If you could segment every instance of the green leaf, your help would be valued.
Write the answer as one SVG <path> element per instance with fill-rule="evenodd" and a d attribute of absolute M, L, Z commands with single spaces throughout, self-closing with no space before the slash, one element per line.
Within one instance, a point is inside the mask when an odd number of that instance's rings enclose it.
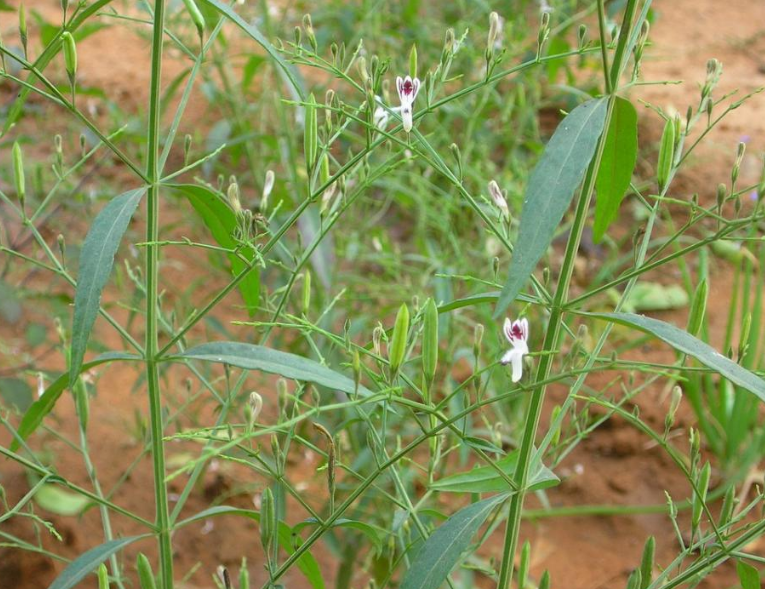
<path fill-rule="evenodd" d="M 257 370 L 282 376 L 286 378 L 311 382 L 352 395 L 355 394 L 356 388 L 353 379 L 346 377 L 315 361 L 294 354 L 283 352 L 259 345 L 235 342 L 212 342 L 193 347 L 175 358 L 194 359 L 222 363 L 250 370 Z M 366 396 L 373 394 L 367 389 L 359 385 L 359 394 Z"/>
<path fill-rule="evenodd" d="M 144 535 L 127 537 L 106 542 L 90 550 L 86 551 L 68 565 L 66 569 L 55 579 L 48 589 L 70 589 L 74 587 L 91 572 L 114 553 L 137 540 L 148 537 L 145 533 Z"/>
<path fill-rule="evenodd" d="M 751 392 L 765 402 L 765 381 L 718 352 L 714 348 L 692 336 L 685 331 L 665 322 L 641 315 L 636 315 L 625 313 L 587 313 L 588 316 L 630 326 L 652 334 L 670 345 L 677 350 L 694 358 L 704 365 L 726 378 L 735 384 Z"/>
<path fill-rule="evenodd" d="M 87 234 L 80 256 L 80 265 L 75 296 L 75 305 L 72 331 L 71 358 L 69 377 L 69 386 L 73 385 L 80 372 L 87 344 L 96 316 L 99 310 L 102 291 L 111 273 L 115 255 L 129 222 L 146 190 L 144 187 L 121 194 L 111 200 L 97 216 Z"/>
<path fill-rule="evenodd" d="M 266 39 L 254 25 L 249 24 L 228 5 L 217 0 L 203 0 L 203 3 L 207 4 L 223 15 L 234 23 L 261 46 L 277 64 L 299 97 L 301 101 L 304 100 L 305 96 L 302 85 L 297 78 L 294 68 L 285 61 L 270 42 Z"/>
<path fill-rule="evenodd" d="M 12 405 L 16 407 L 19 412 L 26 412 L 33 402 L 33 393 L 31 387 L 23 380 L 16 378 L 0 378 L 0 397 L 4 402 L 8 406 Z"/>
<path fill-rule="evenodd" d="M 52 513 L 64 516 L 73 516 L 78 515 L 84 511 L 93 501 L 84 496 L 63 489 L 56 484 L 46 483 L 40 487 L 38 491 L 34 494 L 34 499 L 39 506 Z"/>
<path fill-rule="evenodd" d="M 31 405 L 24 415 L 16 433 L 23 439 L 27 439 L 39 426 L 45 417 L 53 408 L 55 404 L 69 383 L 69 375 L 65 373 L 52 383 L 44 392 L 40 398 Z M 118 360 L 139 361 L 140 357 L 136 355 L 120 352 L 109 352 L 101 355 L 81 366 L 81 372 L 104 363 Z M 16 451 L 19 445 L 17 440 L 13 440 L 10 449 Z"/>
<path fill-rule="evenodd" d="M 575 191 L 581 182 L 596 150 L 598 140 L 603 131 L 607 109 L 607 99 L 597 99 L 588 101 L 574 109 L 559 125 L 546 147 L 540 160 L 531 174 L 521 214 L 519 235 L 516 241 L 508 278 L 502 290 L 495 312 L 495 317 L 500 316 L 518 295 L 552 241 L 555 232 L 571 202 Z"/>
<path fill-rule="evenodd" d="M 363 533 L 373 544 L 379 554 L 382 550 L 383 546 L 381 536 L 387 533 L 386 530 L 381 529 L 366 523 L 354 520 L 341 518 L 334 521 L 331 527 L 336 528 L 349 528 Z M 313 518 L 310 518 L 293 526 L 292 533 L 297 534 L 306 527 L 319 525 L 319 521 Z"/>
<path fill-rule="evenodd" d="M 202 186 L 187 184 L 173 184 L 168 186 L 186 197 L 192 206 L 201 218 L 217 243 L 224 248 L 234 250 L 238 244 L 232 237 L 237 224 L 236 216 L 226 201 L 219 197 L 212 191 Z M 259 305 L 260 291 L 260 272 L 259 268 L 252 268 L 238 286 L 250 315 L 254 314 Z M 233 253 L 228 255 L 231 266 L 232 273 L 236 275 L 243 271 L 247 266 L 241 258 Z M 238 253 L 250 262 L 254 261 L 255 253 L 248 248 L 244 248 Z"/>
<path fill-rule="evenodd" d="M 491 466 L 476 467 L 469 471 L 452 475 L 439 479 L 430 485 L 431 489 L 443 492 L 458 492 L 465 493 L 512 492 L 504 478 Z M 559 478 L 539 461 L 535 460 L 531 466 L 529 474 L 529 485 L 528 490 L 532 491 L 554 486 L 559 483 Z M 512 478 L 515 472 L 520 451 L 516 450 L 496 462 L 497 466 L 507 475 Z"/>
<path fill-rule="evenodd" d="M 736 564 L 736 570 L 742 589 L 760 589 L 760 576 L 759 572 L 756 568 L 741 560 L 738 560 Z"/>
<path fill-rule="evenodd" d="M 456 564 L 476 533 L 495 507 L 505 499 L 507 495 L 498 495 L 470 505 L 462 509 L 451 517 L 428 538 L 413 560 L 402 582 L 401 589 L 438 589 Z"/>
<path fill-rule="evenodd" d="M 637 158 L 638 137 L 637 112 L 633 105 L 626 99 L 617 96 L 614 104 L 596 181 L 597 193 L 593 234 L 593 238 L 596 243 L 600 242 L 612 222 L 616 219 L 620 205 L 629 186 Z"/>
<path fill-rule="evenodd" d="M 223 505 L 210 508 L 202 511 L 189 518 L 178 523 L 177 527 L 179 528 L 192 523 L 213 517 L 228 515 L 237 515 L 250 518 L 256 522 L 260 522 L 260 513 L 256 511 L 232 507 Z M 325 589 L 324 580 L 317 562 L 309 551 L 305 551 L 297 560 L 297 567 L 309 581 L 313 589 Z M 278 542 L 282 549 L 290 556 L 294 553 L 301 542 L 299 538 L 294 536 L 293 529 L 285 523 L 280 521 L 278 528 Z M 297 547 L 293 542 L 298 542 Z"/>

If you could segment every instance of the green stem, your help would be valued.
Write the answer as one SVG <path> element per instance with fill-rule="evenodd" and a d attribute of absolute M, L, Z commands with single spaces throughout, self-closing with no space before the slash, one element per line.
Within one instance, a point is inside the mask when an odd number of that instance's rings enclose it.
<path fill-rule="evenodd" d="M 541 414 L 546 385 L 540 385 L 533 390 L 528 410 L 516 469 L 514 478 L 519 488 L 518 492 L 511 497 L 502 558 L 497 585 L 498 589 L 509 588 L 513 572 L 513 561 L 517 545 L 523 507 L 527 486 L 532 452 Z M 568 242 L 559 280 L 551 307 L 549 321 L 542 350 L 553 350 L 557 348 L 571 277 L 585 224 L 605 140 L 605 133 L 599 140 L 597 153 L 588 171 L 577 206 L 575 217 Z M 555 356 L 547 354 L 541 356 L 536 375 L 535 381 L 539 383 L 548 379 Z M 613 96 L 609 102 L 604 128 L 608 127 L 614 100 Z"/>
<path fill-rule="evenodd" d="M 147 165 L 146 174 L 148 178 L 146 240 L 149 244 L 146 249 L 146 297 L 147 301 L 145 343 L 146 375 L 149 399 L 151 440 L 155 493 L 156 524 L 159 544 L 160 588 L 173 589 L 173 570 L 170 522 L 165 474 L 165 462 L 163 442 L 163 421 L 157 357 L 158 347 L 158 260 L 159 248 L 157 244 L 159 230 L 159 144 L 160 122 L 161 80 L 165 0 L 156 0 L 152 44 L 150 101 L 149 108 Z"/>

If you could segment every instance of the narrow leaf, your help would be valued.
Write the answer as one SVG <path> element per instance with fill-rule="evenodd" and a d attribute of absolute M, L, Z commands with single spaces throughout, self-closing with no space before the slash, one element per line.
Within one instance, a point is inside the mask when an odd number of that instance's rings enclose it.
<path fill-rule="evenodd" d="M 253 344 L 233 342 L 211 342 L 192 348 L 176 358 L 193 359 L 221 363 L 251 370 L 257 370 L 282 376 L 286 378 L 311 382 L 352 395 L 357 391 L 354 380 L 336 372 L 318 362 L 293 354 Z M 365 396 L 372 395 L 371 391 L 359 385 L 359 393 Z"/>
<path fill-rule="evenodd" d="M 40 398 L 31 405 L 24 415 L 16 433 L 23 439 L 27 439 L 41 424 L 45 416 L 51 412 L 57 401 L 69 383 L 69 374 L 63 374 L 46 389 Z M 81 372 L 104 363 L 119 360 L 136 361 L 140 360 L 140 356 L 121 352 L 109 352 L 101 355 L 81 366 Z M 19 444 L 15 439 L 11 445 L 10 450 L 17 451 Z"/>
<path fill-rule="evenodd" d="M 127 227 L 145 191 L 144 187 L 121 194 L 111 200 L 97 216 L 89 230 L 82 248 L 77 286 L 75 296 L 75 305 L 72 332 L 71 359 L 69 378 L 69 386 L 73 385 L 80 372 L 88 340 L 97 314 L 99 310 L 102 291 L 111 273 L 115 255 Z"/>
<path fill-rule="evenodd" d="M 387 533 L 384 529 L 378 528 L 369 524 L 355 520 L 341 518 L 334 521 L 331 527 L 336 528 L 346 528 L 355 530 L 364 534 L 374 545 L 379 554 L 382 550 L 383 546 L 381 536 Z M 293 534 L 297 534 L 304 528 L 318 525 L 320 522 L 314 518 L 310 518 L 293 526 L 292 530 Z"/>
<path fill-rule="evenodd" d="M 530 177 L 522 210 L 519 235 L 516 242 L 508 278 L 501 293 L 495 312 L 495 317 L 500 316 L 518 295 L 552 241 L 555 232 L 571 202 L 575 191 L 581 182 L 596 150 L 598 140 L 603 131 L 607 109 L 607 99 L 598 99 L 589 101 L 577 107 L 561 122 L 547 145 L 541 158 Z"/>
<path fill-rule="evenodd" d="M 609 226 L 617 217 L 619 207 L 628 188 L 637 159 L 638 136 L 637 113 L 634 106 L 627 100 L 617 96 L 614 104 L 596 181 L 597 194 L 593 235 L 594 242 L 600 242 Z"/>
<path fill-rule="evenodd" d="M 219 246 L 233 250 L 238 245 L 232 236 L 237 225 L 236 216 L 227 203 L 210 190 L 202 186 L 187 184 L 174 184 L 168 186 L 187 198 L 206 226 Z M 238 286 L 250 315 L 254 314 L 259 305 L 260 291 L 260 272 L 259 268 L 252 268 Z M 240 257 L 232 253 L 228 255 L 232 273 L 236 276 L 248 266 Z M 238 253 L 251 263 L 254 259 L 254 252 L 248 248 L 242 248 Z"/>
<path fill-rule="evenodd" d="M 459 492 L 466 493 L 511 492 L 505 479 L 491 466 L 485 466 L 442 478 L 430 485 L 431 489 L 443 492 Z M 559 478 L 550 470 L 537 460 L 532 463 L 529 476 L 529 485 L 528 490 L 538 490 L 559 484 Z M 512 478 L 515 472 L 519 453 L 517 449 L 495 463 L 506 475 Z"/>
<path fill-rule="evenodd" d="M 670 345 L 677 350 L 692 357 L 737 385 L 751 392 L 765 402 L 765 381 L 718 352 L 714 348 L 692 336 L 688 333 L 672 325 L 662 321 L 641 315 L 636 315 L 625 313 L 588 313 L 587 315 L 596 318 L 631 326 L 652 334 Z"/>
<path fill-rule="evenodd" d="M 147 535 L 141 535 L 112 540 L 104 543 L 82 554 L 68 565 L 66 569 L 55 579 L 48 589 L 70 589 L 74 587 L 100 564 L 119 550 L 137 540 L 147 537 Z"/>
<path fill-rule="evenodd" d="M 476 533 L 495 507 L 505 499 L 507 495 L 498 495 L 470 505 L 459 511 L 451 517 L 432 534 L 417 553 L 402 582 L 401 589 L 438 589 L 456 564 Z"/>

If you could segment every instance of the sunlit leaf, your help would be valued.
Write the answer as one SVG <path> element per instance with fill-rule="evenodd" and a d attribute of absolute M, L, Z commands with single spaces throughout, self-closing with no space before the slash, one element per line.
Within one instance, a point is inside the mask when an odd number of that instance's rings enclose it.
<path fill-rule="evenodd" d="M 100 305 L 102 291 L 111 273 L 115 255 L 127 227 L 146 189 L 141 188 L 123 193 L 111 200 L 96 217 L 87 234 L 80 256 L 80 265 L 75 296 L 75 305 L 72 331 L 71 356 L 69 379 L 70 387 L 79 375 L 88 340 Z"/>
<path fill-rule="evenodd" d="M 634 106 L 627 100 L 617 96 L 614 104 L 596 181 L 597 190 L 593 238 L 597 244 L 605 234 L 609 226 L 617 217 L 620 205 L 630 184 L 637 157 L 638 138 L 637 113 Z"/>
<path fill-rule="evenodd" d="M 607 110 L 607 99 L 598 99 L 589 101 L 577 107 L 561 122 L 547 145 L 529 180 L 521 214 L 519 235 L 516 240 L 508 278 L 502 290 L 495 312 L 495 317 L 501 315 L 518 295 L 552 241 L 556 230 L 569 206 L 576 190 L 582 180 L 595 152 L 599 138 L 602 134 Z"/>

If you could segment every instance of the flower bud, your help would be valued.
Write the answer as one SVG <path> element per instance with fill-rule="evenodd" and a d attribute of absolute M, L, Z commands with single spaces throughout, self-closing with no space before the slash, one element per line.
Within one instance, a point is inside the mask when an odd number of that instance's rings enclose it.
<path fill-rule="evenodd" d="M 488 189 L 491 197 L 495 205 L 499 210 L 505 219 L 509 219 L 509 209 L 505 198 L 496 181 L 491 180 L 488 185 Z"/>
<path fill-rule="evenodd" d="M 265 211 L 267 207 L 268 200 L 273 188 L 275 181 L 275 175 L 273 170 L 267 170 L 265 177 L 261 199 L 260 208 L 261 211 Z"/>
<path fill-rule="evenodd" d="M 587 36 L 588 30 L 586 24 L 581 24 L 578 29 L 578 36 L 577 34 L 578 42 L 578 47 L 580 51 L 586 47 L 587 43 Z"/>
<path fill-rule="evenodd" d="M 249 419 L 250 427 L 255 425 L 260 414 L 263 406 L 263 401 L 262 397 L 258 393 L 254 391 L 250 393 L 249 400 Z"/>
<path fill-rule="evenodd" d="M 479 358 L 481 354 L 482 342 L 485 330 L 484 325 L 482 324 L 476 324 L 474 327 L 474 333 L 473 352 L 475 357 Z"/>
<path fill-rule="evenodd" d="M 301 310 L 304 316 L 307 316 L 310 309 L 311 295 L 311 272 L 306 269 L 303 277 L 302 298 L 301 302 L 302 302 Z"/>
<path fill-rule="evenodd" d="M 739 142 L 737 149 L 737 154 L 735 162 L 731 172 L 732 186 L 736 184 L 740 171 L 740 167 L 746 150 L 746 144 L 743 142 Z"/>
<path fill-rule="evenodd" d="M 227 191 L 227 198 L 229 203 L 232 208 L 233 212 L 238 215 L 242 210 L 242 208 L 239 196 L 239 189 L 237 181 L 236 183 L 236 178 L 232 176 Z"/>
<path fill-rule="evenodd" d="M 275 536 L 277 523 L 276 518 L 276 513 L 273 494 L 270 487 L 266 487 L 261 494 L 260 527 L 260 534 L 261 544 L 269 562 L 270 562 L 272 553 L 273 540 Z"/>
<path fill-rule="evenodd" d="M 372 337 L 373 341 L 373 351 L 378 357 L 382 355 L 381 352 L 381 341 L 384 333 L 384 329 L 379 325 L 374 328 Z"/>
<path fill-rule="evenodd" d="M 310 14 L 305 14 L 302 21 L 304 30 L 311 46 L 314 52 L 318 52 L 318 46 Z"/>
<path fill-rule="evenodd" d="M 490 52 L 494 49 L 500 29 L 499 16 L 497 12 L 491 12 L 489 20 L 489 29 L 487 41 L 487 52 Z"/>
<path fill-rule="evenodd" d="M 418 59 L 416 45 L 413 44 L 410 51 L 409 56 L 409 74 L 413 79 L 417 78 L 418 64 Z"/>
<path fill-rule="evenodd" d="M 657 169 L 657 180 L 660 192 L 664 192 L 668 184 L 673 167 L 675 148 L 675 124 L 673 119 L 668 119 L 665 123 L 664 129 L 661 140 Z"/>

